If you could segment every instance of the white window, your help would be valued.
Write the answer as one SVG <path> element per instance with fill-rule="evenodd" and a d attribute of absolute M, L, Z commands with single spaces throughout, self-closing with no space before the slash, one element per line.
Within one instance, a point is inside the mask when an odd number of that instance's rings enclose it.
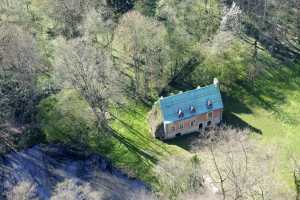
<path fill-rule="evenodd" d="M 179 124 L 179 129 L 183 129 L 184 128 L 184 124 L 185 123 L 181 122 Z"/>
<path fill-rule="evenodd" d="M 192 120 L 190 124 L 191 127 L 194 127 L 196 125 L 196 121 L 194 120 Z"/>

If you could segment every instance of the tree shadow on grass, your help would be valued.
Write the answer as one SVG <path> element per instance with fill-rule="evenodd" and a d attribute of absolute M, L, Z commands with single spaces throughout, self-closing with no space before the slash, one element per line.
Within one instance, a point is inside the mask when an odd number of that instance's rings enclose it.
<path fill-rule="evenodd" d="M 136 170 L 140 171 L 137 173 L 141 173 L 141 171 L 137 169 L 144 168 L 142 169 L 143 173 L 149 173 L 149 171 L 154 164 L 158 162 L 158 160 L 157 156 L 148 152 L 138 145 L 136 145 L 136 142 L 129 138 L 123 136 L 116 131 L 112 129 L 111 130 L 111 134 L 112 133 L 114 138 L 120 142 L 130 153 L 130 154 L 134 156 L 134 160 L 129 160 L 129 159 L 125 161 L 127 166 L 135 166 L 135 169 L 132 170 Z M 138 174 L 134 174 L 135 176 Z"/>
<path fill-rule="evenodd" d="M 180 147 L 188 151 L 192 150 L 191 149 L 191 146 L 194 140 L 197 140 L 200 134 L 201 133 L 195 132 L 190 134 L 189 134 L 174 138 L 173 139 L 165 140 L 166 143 L 170 145 L 175 145 Z"/>
<path fill-rule="evenodd" d="M 248 129 L 253 132 L 258 134 L 262 134 L 261 130 L 254 127 L 249 124 L 236 115 L 237 114 L 242 114 L 240 113 L 247 114 L 251 114 L 252 112 L 250 108 L 245 104 L 238 99 L 231 96 L 225 95 L 227 94 L 222 94 L 223 104 L 224 102 L 223 119 L 223 123 L 233 128 L 242 129 Z"/>
<path fill-rule="evenodd" d="M 149 139 L 150 135 L 148 136 L 138 130 L 127 122 L 121 119 L 116 116 L 114 116 L 114 120 L 116 120 L 124 126 L 130 133 L 133 136 L 137 138 L 137 140 L 130 139 L 127 137 L 125 137 L 123 136 L 115 130 L 114 129 L 114 133 L 119 135 L 122 136 L 123 139 L 126 138 L 127 140 L 131 140 L 132 144 L 135 144 L 135 146 L 140 146 L 137 148 L 139 148 L 151 151 L 153 154 L 161 156 L 163 155 L 163 152 L 170 153 L 171 153 L 162 142 L 161 144 L 158 142 L 154 141 L 155 139 L 150 138 Z M 137 144 L 137 141 L 142 144 L 142 146 Z M 155 146 L 156 148 L 153 147 Z"/>
<path fill-rule="evenodd" d="M 300 68 L 296 62 L 292 63 L 275 63 L 272 61 L 264 59 L 265 67 L 261 73 L 261 74 L 252 84 L 248 81 L 240 82 L 232 87 L 234 92 L 232 92 L 235 96 L 235 98 L 241 99 L 240 102 L 246 102 L 247 106 L 252 109 L 255 108 L 260 108 L 266 111 L 271 114 L 281 122 L 283 123 L 287 123 L 290 125 L 295 125 L 299 124 L 298 118 L 292 115 L 288 112 L 286 112 L 284 105 L 289 105 L 288 99 L 288 95 L 300 90 Z M 239 110 L 234 107 L 239 104 L 234 104 L 229 102 L 228 105 L 225 105 L 225 109 L 229 109 L 234 113 L 238 114 L 241 113 L 248 113 L 241 110 Z M 230 116 L 229 119 L 233 119 Z"/>
<path fill-rule="evenodd" d="M 266 110 L 278 112 L 278 106 L 286 103 L 287 92 L 292 91 L 299 90 L 300 86 L 300 69 L 299 65 L 296 61 L 292 62 L 282 62 L 278 60 L 268 58 L 268 57 L 261 56 L 258 60 L 261 70 L 260 75 L 252 83 L 249 81 L 242 81 L 234 86 L 234 90 L 238 90 L 242 91 L 240 96 L 248 96 L 248 105 L 253 105 L 261 107 Z"/>
<path fill-rule="evenodd" d="M 299 50 L 294 47 L 294 46 L 287 43 L 283 41 L 281 41 L 277 38 L 273 38 L 270 34 L 271 33 L 264 33 L 249 23 L 245 23 L 245 33 L 246 35 L 241 34 L 241 38 L 247 42 L 249 42 L 247 36 L 249 36 L 253 38 L 257 38 L 259 42 L 273 57 L 283 61 L 290 60 L 299 59 L 300 55 Z"/>
<path fill-rule="evenodd" d="M 222 123 L 225 124 L 230 127 L 238 129 L 249 129 L 251 132 L 262 135 L 262 131 L 259 129 L 250 125 L 250 124 L 238 117 L 237 114 L 251 114 L 252 112 L 250 108 L 241 100 L 241 98 L 228 95 L 226 93 L 222 93 L 222 98 L 224 106 L 223 116 L 223 120 Z M 200 134 L 196 132 L 194 133 L 193 133 L 165 141 L 167 144 L 176 145 L 180 147 L 189 151 L 191 150 L 191 147 L 194 141 L 199 139 Z"/>
<path fill-rule="evenodd" d="M 122 144 L 131 152 L 139 158 L 141 158 L 141 160 L 147 160 L 153 162 L 151 163 L 155 163 L 158 161 L 157 157 L 146 151 L 142 149 L 139 145 L 135 145 L 135 143 L 132 139 L 125 137 L 114 130 L 112 130 L 114 137 Z"/>
<path fill-rule="evenodd" d="M 123 139 L 130 140 L 136 146 L 140 146 L 139 148 L 143 149 L 147 149 L 144 147 L 146 147 L 152 152 L 158 155 L 162 155 L 162 152 L 155 148 L 150 147 L 149 144 L 150 143 L 157 146 L 159 148 L 163 148 L 163 145 L 160 145 L 150 140 L 147 136 L 143 135 L 140 131 L 136 130 L 134 127 L 123 121 L 119 119 L 115 119 L 118 120 L 133 136 L 137 137 L 137 139 L 136 141 L 127 137 L 125 137 L 118 133 L 120 137 L 121 135 Z M 137 141 L 140 143 L 142 143 L 143 146 L 139 145 L 137 145 Z M 163 149 L 167 151 L 167 149 L 165 148 Z"/>

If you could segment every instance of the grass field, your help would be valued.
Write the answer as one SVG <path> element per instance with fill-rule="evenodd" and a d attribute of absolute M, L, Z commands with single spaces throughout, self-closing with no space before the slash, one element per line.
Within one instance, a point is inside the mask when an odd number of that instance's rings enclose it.
<path fill-rule="evenodd" d="M 154 172 L 152 170 L 154 165 L 161 160 L 173 155 L 179 155 L 189 157 L 191 153 L 175 145 L 170 145 L 154 138 L 151 136 L 150 129 L 147 118 L 151 108 L 139 103 L 131 103 L 125 107 L 117 109 L 116 115 L 116 119 L 111 123 L 111 127 L 115 130 L 118 135 L 118 140 L 120 144 L 120 149 L 115 148 L 111 155 L 109 156 L 117 166 L 123 169 L 127 172 L 133 171 L 133 175 L 136 175 L 143 180 L 155 186 L 156 181 Z"/>
<path fill-rule="evenodd" d="M 156 139 L 151 136 L 147 118 L 150 108 L 141 103 L 129 103 L 119 108 L 112 108 L 112 114 L 116 116 L 109 122 L 112 129 L 111 134 L 114 134 L 114 137 L 100 135 L 95 127 L 96 119 L 92 111 L 86 102 L 79 95 L 75 90 L 64 90 L 58 94 L 50 97 L 41 102 L 39 107 L 40 111 L 39 114 L 43 130 L 49 142 L 57 142 L 74 145 L 78 148 L 87 148 L 91 151 L 102 155 L 112 162 L 113 166 L 123 170 L 127 174 L 132 177 L 136 177 L 155 187 L 157 178 L 152 170 L 155 164 L 171 155 L 182 155 L 188 158 L 191 154 L 187 151 L 175 145 L 169 145 L 161 141 Z M 78 146 L 77 140 L 81 141 L 85 146 Z"/>
<path fill-rule="evenodd" d="M 238 93 L 235 97 L 235 99 L 229 98 L 225 99 L 225 106 L 228 117 L 227 122 L 231 123 L 230 119 L 235 118 L 236 123 L 233 125 L 242 124 L 251 127 L 254 132 L 259 133 L 253 138 L 259 140 L 264 147 L 268 148 L 272 145 L 277 147 L 279 164 L 278 162 L 279 177 L 293 187 L 293 158 L 300 160 L 300 74 L 300 66 L 296 64 L 291 66 L 285 65 L 275 65 L 272 67 L 267 67 L 264 71 L 264 75 L 257 80 L 254 88 L 251 88 L 240 85 L 235 88 Z"/>
<path fill-rule="evenodd" d="M 224 94 L 225 114 L 225 122 L 232 126 L 240 127 L 244 128 L 249 127 L 255 133 L 253 138 L 267 148 L 272 146 L 276 146 L 278 150 L 278 170 L 280 179 L 287 182 L 293 188 L 293 169 L 291 156 L 299 159 L 300 151 L 300 126 L 299 122 L 300 118 L 300 66 L 296 65 L 290 66 L 284 65 L 273 65 L 273 67 L 266 67 L 261 77 L 256 80 L 254 88 L 247 85 L 239 84 L 233 90 L 233 94 L 229 97 Z M 131 144 L 125 148 L 130 151 L 122 152 L 124 156 L 112 156 L 118 158 L 119 166 L 135 169 L 139 177 L 151 182 L 152 173 L 151 172 L 152 167 L 159 160 L 171 155 L 182 154 L 188 155 L 186 146 L 189 142 L 190 137 L 188 137 L 166 143 L 162 142 L 151 137 L 147 120 L 147 114 L 150 108 L 140 104 L 132 104 L 118 112 L 118 119 L 112 123 L 112 127 L 122 136 L 125 143 Z"/>

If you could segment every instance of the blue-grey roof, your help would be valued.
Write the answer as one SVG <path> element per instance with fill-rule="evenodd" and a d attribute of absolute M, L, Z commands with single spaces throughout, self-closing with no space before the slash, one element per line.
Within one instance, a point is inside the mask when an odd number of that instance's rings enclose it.
<path fill-rule="evenodd" d="M 206 113 L 213 110 L 221 109 L 223 108 L 223 104 L 219 88 L 213 84 L 205 87 L 198 88 L 196 89 L 181 93 L 160 99 L 159 101 L 164 120 L 165 123 L 169 123 L 180 120 L 189 118 L 195 115 Z M 184 117 L 179 119 L 178 113 L 179 108 L 184 112 Z M 190 106 L 194 106 L 196 110 L 194 113 L 190 111 Z M 207 105 L 208 100 L 212 102 L 212 106 L 210 109 Z"/>

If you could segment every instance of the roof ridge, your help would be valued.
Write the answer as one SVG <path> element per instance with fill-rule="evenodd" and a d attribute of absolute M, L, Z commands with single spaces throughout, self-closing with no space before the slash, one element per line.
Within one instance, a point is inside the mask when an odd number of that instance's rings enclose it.
<path fill-rule="evenodd" d="M 201 90 L 205 89 L 209 87 L 217 87 L 213 84 L 210 84 L 199 88 L 195 88 L 190 90 L 184 91 L 184 92 L 171 95 L 164 97 L 161 99 L 159 100 L 162 100 L 170 98 L 176 96 L 187 94 L 197 90 Z"/>

